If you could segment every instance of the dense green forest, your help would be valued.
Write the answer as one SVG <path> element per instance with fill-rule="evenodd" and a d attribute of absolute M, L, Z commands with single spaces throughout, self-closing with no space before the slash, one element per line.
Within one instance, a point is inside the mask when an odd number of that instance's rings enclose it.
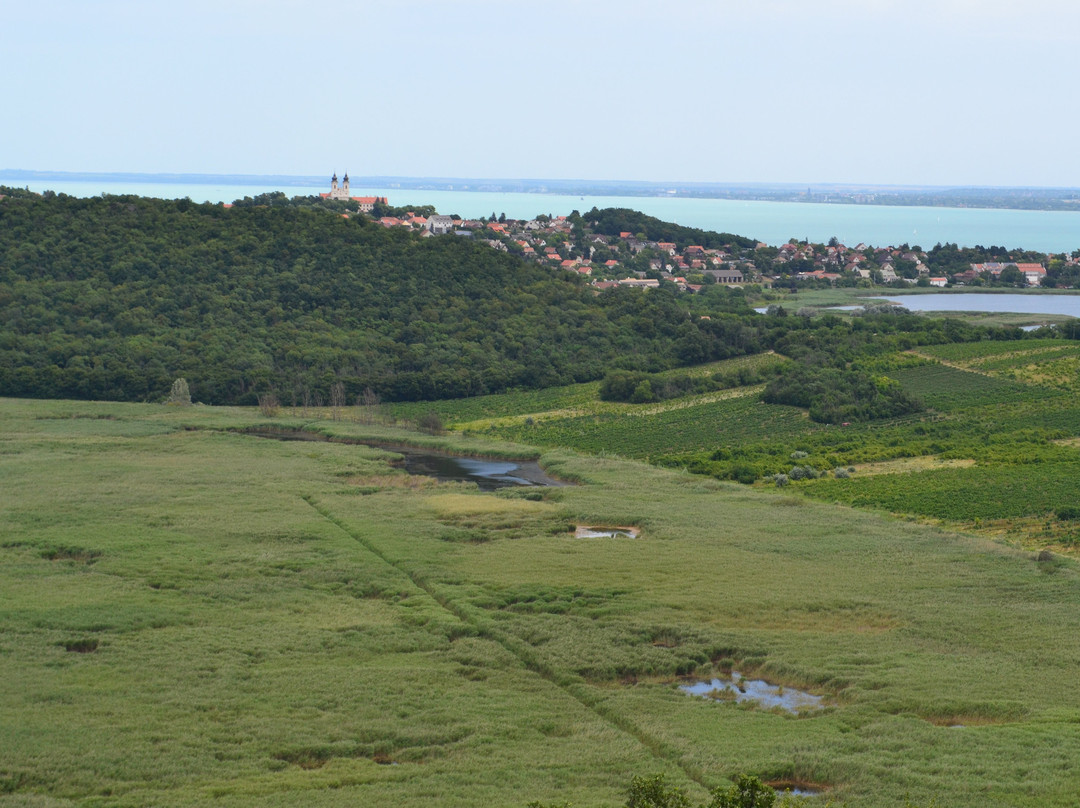
<path fill-rule="evenodd" d="M 275 195 L 227 206 L 115 196 L 86 199 L 1 190 L 0 253 L 0 396 L 161 401 L 177 377 L 186 377 L 195 400 L 220 404 L 253 404 L 265 392 L 286 403 L 351 403 L 368 391 L 387 401 L 437 400 L 608 379 L 603 395 L 612 400 L 653 401 L 732 385 L 732 379 L 652 378 L 648 374 L 770 350 L 797 361 L 754 381 L 770 381 L 764 400 L 801 406 L 818 422 L 871 420 L 919 410 L 921 403 L 902 394 L 878 368 L 869 374 L 865 364 L 889 353 L 922 345 L 1024 337 L 1019 329 L 981 328 L 873 306 L 850 318 L 790 316 L 778 305 L 765 316 L 752 312 L 743 289 L 713 286 L 694 296 L 667 282 L 648 292 L 623 287 L 599 292 L 575 274 L 547 268 L 464 237 L 427 237 L 402 229 L 385 229 L 362 215 L 344 216 L 341 204 Z M 739 237 L 680 228 L 627 210 L 589 211 L 599 230 L 632 228 L 654 238 L 730 243 Z"/>
<path fill-rule="evenodd" d="M 304 396 L 325 400 L 337 386 L 349 402 L 369 387 L 386 400 L 438 399 L 596 379 L 611 367 L 651 371 L 759 350 L 757 331 L 738 318 L 711 321 L 689 317 L 673 288 L 644 296 L 628 289 L 597 294 L 579 278 L 532 264 L 463 238 L 430 238 L 380 227 L 363 217 L 344 218 L 332 205 L 218 205 L 117 196 L 85 199 L 49 194 L 41 197 L 4 190 L 0 213 L 0 395 L 129 400 L 160 400 L 176 376 L 186 377 L 197 400 L 215 403 L 253 403 L 258 392 L 274 392 L 285 402 Z"/>

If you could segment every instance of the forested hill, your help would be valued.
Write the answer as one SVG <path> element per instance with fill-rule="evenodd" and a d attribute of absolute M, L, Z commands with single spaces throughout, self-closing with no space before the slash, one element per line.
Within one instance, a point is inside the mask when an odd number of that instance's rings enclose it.
<path fill-rule="evenodd" d="M 584 215 L 596 232 L 611 236 L 615 236 L 623 232 L 639 234 L 646 239 L 661 242 L 673 242 L 684 247 L 693 243 L 707 248 L 736 246 L 744 248 L 754 248 L 757 243 L 754 239 L 729 233 L 721 233 L 683 226 L 662 220 L 634 210 L 623 208 L 596 209 L 595 207 Z"/>
<path fill-rule="evenodd" d="M 654 370 L 756 350 L 755 332 L 741 317 L 690 318 L 671 291 L 614 290 L 599 294 L 571 274 L 522 261 L 477 242 L 452 236 L 421 238 L 413 233 L 383 228 L 360 216 L 348 218 L 318 206 L 238 207 L 117 196 L 81 199 L 52 194 L 41 197 L 0 188 L 0 342 L 0 395 L 158 401 L 166 395 L 174 378 L 185 376 L 196 399 L 209 403 L 253 403 L 258 392 L 274 392 L 285 402 L 302 394 L 323 397 L 340 381 L 350 402 L 368 386 L 386 400 L 435 399 L 596 379 L 611 367 Z"/>

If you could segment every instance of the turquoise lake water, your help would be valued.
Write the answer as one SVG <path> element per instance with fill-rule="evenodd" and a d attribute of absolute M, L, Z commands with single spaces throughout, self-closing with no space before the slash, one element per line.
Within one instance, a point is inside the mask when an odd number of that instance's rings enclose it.
<path fill-rule="evenodd" d="M 795 237 L 823 243 L 833 236 L 851 247 L 861 242 L 877 246 L 909 244 L 929 249 L 937 243 L 955 242 L 961 246 L 992 245 L 1052 252 L 1070 252 L 1080 248 L 1080 211 L 1044 211 L 944 208 L 743 201 L 678 197 L 575 196 L 532 193 L 504 193 L 352 187 L 355 196 L 387 196 L 391 205 L 434 205 L 439 212 L 475 218 L 501 212 L 512 218 L 530 218 L 542 213 L 562 216 L 576 209 L 583 213 L 593 207 L 626 207 L 684 225 L 748 236 L 777 246 Z M 290 196 L 315 194 L 329 190 L 329 184 L 320 187 L 48 181 L 25 182 L 21 180 L 8 183 L 38 191 L 50 190 L 82 197 L 105 194 L 134 194 L 168 199 L 189 197 L 196 202 L 229 202 L 248 196 L 279 190 Z"/>

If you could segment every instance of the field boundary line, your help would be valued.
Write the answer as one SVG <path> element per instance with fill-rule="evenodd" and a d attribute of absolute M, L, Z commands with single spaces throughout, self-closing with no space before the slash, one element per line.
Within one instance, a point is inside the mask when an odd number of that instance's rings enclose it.
<path fill-rule="evenodd" d="M 313 495 L 301 495 L 302 499 L 321 516 L 355 541 L 384 563 L 406 577 L 443 609 L 460 621 L 476 630 L 477 635 L 495 642 L 516 658 L 523 667 L 561 690 L 613 728 L 630 736 L 655 758 L 664 764 L 677 766 L 689 779 L 707 791 L 709 787 L 699 769 L 684 762 L 680 753 L 669 744 L 648 734 L 625 716 L 605 706 L 602 698 L 590 692 L 589 685 L 578 678 L 550 667 L 537 658 L 528 644 L 508 635 L 472 614 L 461 606 L 438 592 L 437 588 L 421 575 L 386 556 L 376 544 L 352 530 L 345 522 L 315 500 Z"/>
<path fill-rule="evenodd" d="M 636 404 L 597 401 L 589 404 L 517 415 L 453 423 L 454 430 L 480 430 L 493 427 L 498 428 L 523 425 L 530 419 L 537 423 L 593 416 L 615 415 L 625 417 L 647 417 L 708 404 L 756 395 L 765 389 L 764 383 L 675 398 L 668 403 Z"/>
<path fill-rule="evenodd" d="M 957 362 L 943 359 L 911 349 L 903 352 L 950 368 L 975 374 L 984 376 L 990 378 L 996 378 L 994 375 L 986 371 L 966 366 Z"/>

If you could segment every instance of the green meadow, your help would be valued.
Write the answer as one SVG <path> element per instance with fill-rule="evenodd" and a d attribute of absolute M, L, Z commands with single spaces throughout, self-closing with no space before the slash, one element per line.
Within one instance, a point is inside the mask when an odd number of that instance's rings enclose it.
<path fill-rule="evenodd" d="M 534 411 L 475 400 L 460 406 L 473 427 L 442 437 L 285 411 L 271 420 L 250 409 L 0 399 L 0 806 L 524 806 L 531 802 L 623 806 L 631 776 L 663 772 L 696 803 L 740 773 L 824 792 L 795 802 L 852 806 L 1074 806 L 1080 789 L 1080 697 L 1074 678 L 1080 659 L 1080 578 L 1075 562 L 1056 553 L 1033 554 L 977 535 L 814 498 L 814 485 L 752 486 L 527 439 L 544 409 L 567 411 L 550 422 L 596 417 L 581 428 L 616 430 L 597 413 L 571 413 L 592 398 L 575 389 L 549 393 L 531 423 L 481 424 Z M 536 456 L 567 487 L 480 492 L 474 485 L 413 478 L 391 464 L 394 453 L 351 443 L 278 441 L 243 433 L 270 428 L 309 430 L 345 440 L 371 439 L 440 445 L 452 451 Z M 823 709 L 795 714 L 681 692 L 678 684 L 732 671 L 822 696 Z M 724 429 L 733 430 L 767 406 L 744 394 L 689 406 L 637 410 L 638 434 L 672 432 L 674 417 L 706 422 L 725 407 L 746 409 Z M 937 417 L 939 422 L 996 403 L 1001 386 L 1030 382 L 1000 374 Z M 811 435 L 800 412 L 779 406 L 775 422 L 759 417 L 784 442 Z M 574 539 L 575 525 L 636 526 L 638 539 Z M 689 432 L 655 444 L 666 452 L 701 438 Z M 915 429 L 914 419 L 884 429 Z"/>

